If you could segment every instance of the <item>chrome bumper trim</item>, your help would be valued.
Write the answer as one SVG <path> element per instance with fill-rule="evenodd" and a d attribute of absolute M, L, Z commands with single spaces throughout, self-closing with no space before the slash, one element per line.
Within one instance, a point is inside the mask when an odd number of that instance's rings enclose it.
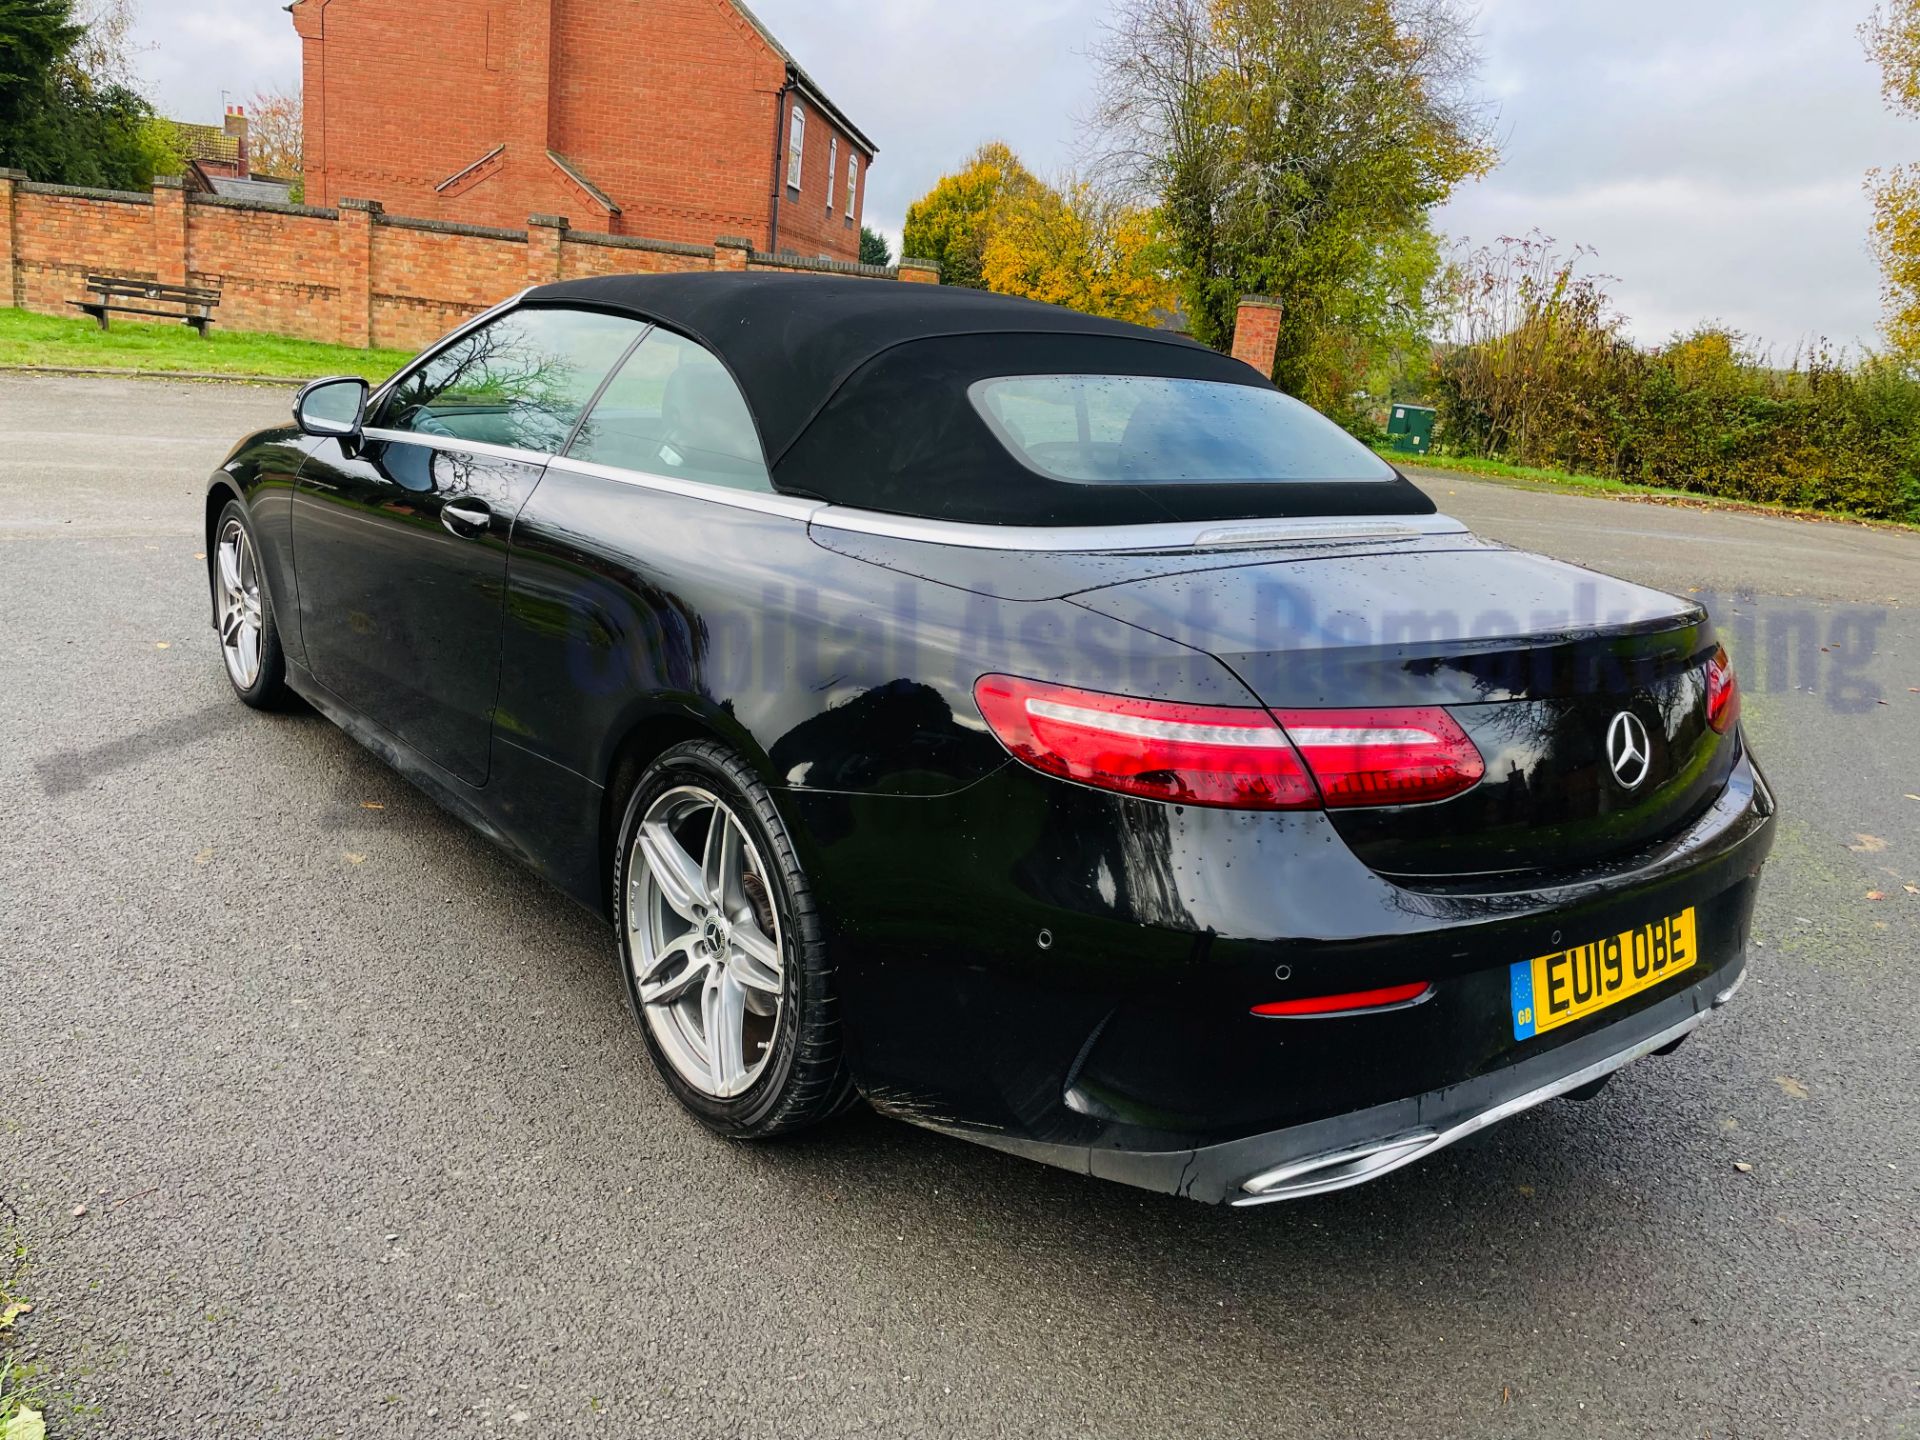
<path fill-rule="evenodd" d="M 1746 974 L 1743 968 L 1741 977 L 1714 998 L 1712 1010 L 1702 1010 L 1628 1048 L 1473 1115 L 1444 1130 L 1414 1130 L 1298 1160 L 1254 1175 L 1239 1186 L 1243 1194 L 1229 1201 L 1234 1207 L 1248 1207 L 1332 1192 L 1368 1182 L 1432 1154 L 1461 1139 L 1597 1080 L 1686 1036 L 1731 999 Z"/>

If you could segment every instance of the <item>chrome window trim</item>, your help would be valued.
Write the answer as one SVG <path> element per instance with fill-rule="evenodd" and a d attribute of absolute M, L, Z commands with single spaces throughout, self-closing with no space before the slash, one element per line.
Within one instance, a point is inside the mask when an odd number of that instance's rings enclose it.
<path fill-rule="evenodd" d="M 765 491 L 750 491 L 562 456 L 548 460 L 549 469 L 625 484 L 666 494 L 710 502 L 806 522 L 825 507 L 824 502 Z"/>
<path fill-rule="evenodd" d="M 1393 541 L 1436 535 L 1468 534 L 1468 526 L 1446 515 L 1370 518 L 1268 519 L 1231 522 L 1175 522 L 1129 525 L 1040 527 L 1034 526 L 1000 526 L 893 515 L 825 504 L 813 515 L 812 524 L 820 528 L 965 548 L 1022 552 L 1117 553 L 1204 549 L 1246 549 L 1352 541 Z"/>
<path fill-rule="evenodd" d="M 537 467 L 546 467 L 554 458 L 550 454 L 490 443 L 413 431 L 402 431 L 370 427 L 362 432 L 367 441 L 412 444 L 437 451 L 470 454 L 517 462 Z"/>

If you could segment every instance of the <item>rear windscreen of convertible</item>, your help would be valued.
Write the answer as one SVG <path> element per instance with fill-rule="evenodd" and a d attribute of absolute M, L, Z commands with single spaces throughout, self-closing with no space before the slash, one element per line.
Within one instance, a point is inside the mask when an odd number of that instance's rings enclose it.
<path fill-rule="evenodd" d="M 1132 375 L 1054 374 L 1010 376 L 981 380 L 969 387 L 969 398 L 1001 443 L 1028 469 L 1049 479 L 1089 484 L 1160 485 L 1311 481 L 1386 482 L 1396 478 L 1392 468 L 1307 406 L 1275 390 L 1203 380 Z"/>

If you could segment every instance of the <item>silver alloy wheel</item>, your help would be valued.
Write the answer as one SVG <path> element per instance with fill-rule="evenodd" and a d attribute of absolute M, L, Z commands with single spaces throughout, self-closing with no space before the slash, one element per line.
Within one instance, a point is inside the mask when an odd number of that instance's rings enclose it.
<path fill-rule="evenodd" d="M 627 926 L 633 975 L 642 1013 L 658 1045 L 683 1080 L 715 1100 L 738 1097 L 754 1084 L 772 1058 L 784 994 L 780 922 L 762 858 L 738 817 L 717 795 L 694 785 L 668 791 L 653 802 L 638 828 L 628 860 Z"/>
<path fill-rule="evenodd" d="M 243 691 L 251 690 L 260 676 L 263 615 L 260 580 L 252 543 L 243 524 L 234 518 L 223 527 L 216 549 L 219 635 L 225 662 L 235 685 Z"/>

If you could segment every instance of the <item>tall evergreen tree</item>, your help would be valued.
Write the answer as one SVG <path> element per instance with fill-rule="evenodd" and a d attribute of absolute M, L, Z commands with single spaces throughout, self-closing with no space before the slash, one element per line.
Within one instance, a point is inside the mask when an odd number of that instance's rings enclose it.
<path fill-rule="evenodd" d="M 96 79 L 83 67 L 77 54 L 87 37 L 86 27 L 75 20 L 72 0 L 0 0 L 0 166 L 16 167 L 40 181 L 121 189 L 147 188 L 157 170 L 169 168 L 166 135 L 146 100 L 124 84 Z"/>
<path fill-rule="evenodd" d="M 0 0 L 0 136 L 43 103 L 48 85 L 57 68 L 68 59 L 85 34 L 84 27 L 73 19 L 72 0 Z"/>

